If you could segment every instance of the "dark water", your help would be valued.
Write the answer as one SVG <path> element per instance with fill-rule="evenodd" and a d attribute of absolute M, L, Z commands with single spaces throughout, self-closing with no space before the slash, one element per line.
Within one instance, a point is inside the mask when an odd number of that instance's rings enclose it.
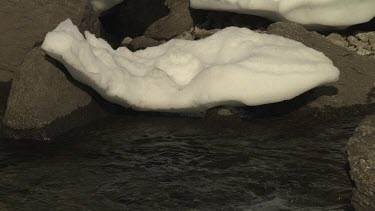
<path fill-rule="evenodd" d="M 358 123 L 360 117 L 341 118 L 332 120 L 321 118 L 296 118 L 287 116 L 229 122 L 219 128 L 212 127 L 221 122 L 194 118 L 155 116 L 141 114 L 106 119 L 60 137 L 56 142 L 47 144 L 16 144 L 12 141 L 2 141 L 0 145 L 0 210 L 241 210 L 350 210 L 351 183 L 348 177 L 344 148 Z"/>

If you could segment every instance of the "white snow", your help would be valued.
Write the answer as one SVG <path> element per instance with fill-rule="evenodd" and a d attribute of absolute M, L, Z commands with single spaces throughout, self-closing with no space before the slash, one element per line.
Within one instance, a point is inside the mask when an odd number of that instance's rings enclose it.
<path fill-rule="evenodd" d="M 85 37 L 81 34 L 76 26 L 68 19 L 58 25 L 56 29 L 47 34 L 42 47 L 49 55 L 63 63 L 68 70 L 75 79 L 93 88 L 106 99 L 112 102 L 139 110 L 152 110 L 174 112 L 199 112 L 215 106 L 222 105 L 236 106 L 243 105 L 258 105 L 284 101 L 295 97 L 315 87 L 338 80 L 339 71 L 325 55 L 298 42 L 274 35 L 259 34 L 248 29 L 232 27 L 226 28 L 207 38 L 195 41 L 173 39 L 159 46 L 147 48 L 133 53 L 124 47 L 113 50 L 105 40 L 97 38 L 89 32 L 85 32 Z"/>
<path fill-rule="evenodd" d="M 195 9 L 217 10 L 234 12 L 261 16 L 276 21 L 286 21 L 298 23 L 312 29 L 324 29 L 332 27 L 342 29 L 352 25 L 368 22 L 370 20 L 375 17 L 375 0 L 190 0 L 190 6 Z M 109 9 L 115 5 L 120 3 L 124 0 L 91 0 L 91 5 L 93 6 L 94 10 L 100 13 Z"/>
<path fill-rule="evenodd" d="M 90 0 L 90 2 L 94 10 L 100 13 L 107 10 L 111 8 L 117 4 L 121 3 L 124 0 Z"/>
<path fill-rule="evenodd" d="M 375 0 L 190 0 L 191 6 L 193 8 L 199 9 L 216 10 L 229 11 L 260 16 L 276 21 L 286 21 L 298 23 L 314 29 L 323 29 L 327 27 L 345 28 L 352 25 L 367 22 L 375 16 Z"/>

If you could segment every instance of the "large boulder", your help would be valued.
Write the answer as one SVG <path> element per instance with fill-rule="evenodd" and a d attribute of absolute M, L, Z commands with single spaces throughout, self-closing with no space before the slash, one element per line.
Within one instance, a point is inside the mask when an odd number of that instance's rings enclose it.
<path fill-rule="evenodd" d="M 40 48 L 33 48 L 41 44 L 47 32 L 52 30 L 61 22 L 69 18 L 78 25 L 81 31 L 88 30 L 99 36 L 101 35 L 101 25 L 97 16 L 91 7 L 89 0 L 64 1 L 54 0 L 5 0 L 1 3 L 0 12 L 0 27 L 3 33 L 0 37 L 0 81 L 13 80 L 6 109 L 2 123 L 2 133 L 8 137 L 15 138 L 47 139 L 85 123 L 105 114 L 93 100 L 91 96 L 84 91 L 82 85 L 68 79 L 64 72 L 64 67 L 45 55 Z"/>
<path fill-rule="evenodd" d="M 4 132 L 6 136 L 12 138 L 47 139 L 60 133 L 81 125 L 96 118 L 101 117 L 105 114 L 93 99 L 87 92 L 87 88 L 75 82 L 63 72 L 65 68 L 55 60 L 47 56 L 43 50 L 38 47 L 31 50 L 21 65 L 16 77 L 14 78 L 8 100 L 7 107 L 3 120 Z"/>
<path fill-rule="evenodd" d="M 118 36 L 119 41 L 126 37 L 131 37 L 133 38 L 141 36 L 145 36 L 157 40 L 168 40 L 180 34 L 193 28 L 194 24 L 189 7 L 189 0 L 127 0 L 116 6 L 109 11 L 107 15 L 105 15 L 101 18 L 105 25 L 107 31 Z"/>
<path fill-rule="evenodd" d="M 76 0 L 72 1 L 50 0 L 1 0 L 0 13 L 0 26 L 1 30 L 0 43 L 0 81 L 8 81 L 12 79 L 19 66 L 20 66 L 25 56 L 33 47 L 37 43 L 42 42 L 46 33 L 55 28 L 57 24 L 69 18 L 78 25 L 81 25 L 81 29 L 90 29 L 91 32 L 97 32 L 99 29 L 99 23 L 89 3 L 89 0 Z"/>
<path fill-rule="evenodd" d="M 150 25 L 147 29 L 144 34 L 145 36 L 150 37 L 157 40 L 168 40 L 180 34 L 193 28 L 194 24 L 192 16 L 189 7 L 189 0 L 165 0 L 165 4 L 169 8 L 170 12 L 167 16 L 162 18 Z"/>
<path fill-rule="evenodd" d="M 92 120 L 103 116 L 105 113 L 87 92 L 89 89 L 72 80 L 69 75 L 64 72 L 65 68 L 55 60 L 47 56 L 43 50 L 38 47 L 32 50 L 26 57 L 13 81 L 8 100 L 7 108 L 3 120 L 3 131 L 7 137 L 19 139 L 19 138 L 38 139 L 48 139 L 72 128 L 80 126 Z"/>
<path fill-rule="evenodd" d="M 322 35 L 315 32 L 311 32 L 299 25 L 291 23 L 276 23 L 269 26 L 267 33 L 274 34 L 298 41 L 309 47 L 310 47 L 323 53 L 332 60 L 335 66 L 339 68 L 340 72 L 340 80 L 330 86 L 318 88 L 311 91 L 309 95 L 311 99 L 308 105 L 315 108 L 323 108 L 327 106 L 332 107 L 343 107 L 361 104 L 363 105 L 368 104 L 375 103 L 375 98 L 369 93 L 374 89 L 375 75 L 375 59 L 368 57 L 359 55 L 331 42 Z"/>
<path fill-rule="evenodd" d="M 355 183 L 355 187 L 353 191 L 352 203 L 356 210 L 367 211 L 371 211 L 375 210 L 375 114 L 365 119 L 357 129 L 353 137 L 350 139 L 346 149 L 350 166 L 350 174 L 352 179 Z"/>

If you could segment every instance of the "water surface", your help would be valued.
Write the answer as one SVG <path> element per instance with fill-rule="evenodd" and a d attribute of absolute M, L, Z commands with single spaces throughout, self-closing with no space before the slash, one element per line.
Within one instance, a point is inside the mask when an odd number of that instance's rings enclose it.
<path fill-rule="evenodd" d="M 52 143 L 25 143 L 10 141 L 0 141 L 0 210 L 171 210 L 350 210 L 351 183 L 348 177 L 344 147 L 361 118 L 355 116 L 335 118 L 297 118 L 286 115 L 238 121 L 210 121 L 198 118 L 177 117 L 139 114 L 108 118 L 65 134 Z"/>

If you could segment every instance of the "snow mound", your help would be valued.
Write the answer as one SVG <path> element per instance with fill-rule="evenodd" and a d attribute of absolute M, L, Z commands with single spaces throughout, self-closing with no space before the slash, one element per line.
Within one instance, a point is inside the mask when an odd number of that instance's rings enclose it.
<path fill-rule="evenodd" d="M 63 63 L 68 70 L 75 79 L 93 88 L 106 99 L 115 103 L 138 110 L 147 110 L 177 112 L 200 112 L 212 107 L 220 105 L 236 106 L 245 105 L 258 105 L 279 102 L 293 98 L 315 87 L 338 80 L 339 71 L 324 54 L 307 47 L 298 42 L 274 35 L 259 34 L 245 28 L 228 27 L 207 38 L 195 41 L 173 39 L 161 45 L 134 52 L 123 47 L 113 50 L 105 40 L 97 38 L 86 30 L 84 37 L 69 19 L 58 25 L 56 29 L 47 34 L 42 47 L 49 55 Z"/>
<path fill-rule="evenodd" d="M 260 16 L 276 21 L 286 21 L 298 23 L 306 26 L 312 29 L 323 29 L 327 27 L 344 28 L 356 24 L 367 22 L 375 16 L 375 0 L 190 0 L 191 6 L 193 8 L 199 9 L 216 10 L 229 11 Z"/>
<path fill-rule="evenodd" d="M 90 2 L 94 10 L 100 13 L 107 10 L 111 8 L 117 4 L 121 3 L 124 0 L 91 0 Z"/>

